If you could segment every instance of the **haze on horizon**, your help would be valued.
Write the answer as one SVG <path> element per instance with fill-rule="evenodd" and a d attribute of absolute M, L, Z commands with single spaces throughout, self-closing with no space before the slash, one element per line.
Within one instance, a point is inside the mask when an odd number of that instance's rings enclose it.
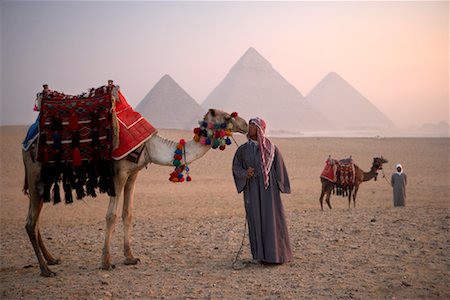
<path fill-rule="evenodd" d="M 0 3 L 1 22 L 1 105 L 0 124 L 30 124 L 37 116 L 33 109 L 35 94 L 41 90 L 43 83 L 48 83 L 52 89 L 75 95 L 89 88 L 105 84 L 108 79 L 113 79 L 120 87 L 134 108 L 164 75 L 168 74 L 198 102 L 202 103 L 249 47 L 253 47 L 264 56 L 283 77 L 305 95 L 330 72 L 337 72 L 400 127 L 419 126 L 425 123 L 449 122 L 449 5 L 447 1 L 423 2 L 192 2 L 24 2 L 4 1 Z"/>

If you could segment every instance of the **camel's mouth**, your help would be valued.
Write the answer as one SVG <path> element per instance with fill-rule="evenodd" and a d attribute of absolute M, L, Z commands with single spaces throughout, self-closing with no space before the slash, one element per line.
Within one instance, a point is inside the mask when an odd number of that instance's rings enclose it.
<path fill-rule="evenodd" d="M 239 133 L 244 134 L 244 135 L 248 133 L 248 130 L 243 130 L 245 129 L 238 128 L 237 131 Z"/>

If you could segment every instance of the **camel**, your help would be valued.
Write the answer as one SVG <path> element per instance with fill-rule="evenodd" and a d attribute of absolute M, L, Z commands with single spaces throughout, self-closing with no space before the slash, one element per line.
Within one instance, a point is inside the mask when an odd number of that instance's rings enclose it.
<path fill-rule="evenodd" d="M 124 227 L 124 247 L 125 265 L 136 265 L 141 260 L 133 256 L 130 245 L 133 200 L 136 180 L 140 170 L 152 163 L 168 166 L 173 166 L 174 152 L 178 143 L 161 137 L 157 133 L 145 142 L 143 153 L 136 164 L 125 159 L 114 161 L 114 172 L 115 196 L 111 196 L 106 216 L 106 231 L 101 264 L 101 268 L 107 270 L 115 267 L 111 264 L 110 245 L 111 237 L 116 223 L 119 200 L 123 192 L 123 201 L 122 219 Z M 33 153 L 37 150 L 36 144 L 27 151 L 22 151 L 25 170 L 24 192 L 29 198 L 29 209 L 25 227 L 39 262 L 41 276 L 48 277 L 56 276 L 55 272 L 51 271 L 48 266 L 60 263 L 60 259 L 53 258 L 45 246 L 39 228 L 39 218 L 43 205 L 43 184 L 40 178 L 41 163 L 35 161 Z M 203 120 L 207 122 L 232 124 L 230 131 L 246 134 L 248 130 L 248 125 L 245 120 L 237 116 L 233 116 L 223 111 L 216 109 L 209 109 Z M 192 140 L 185 143 L 185 151 L 186 155 L 185 159 L 188 164 L 202 157 L 211 149 L 211 145 L 204 145 Z"/>
<path fill-rule="evenodd" d="M 349 191 L 348 196 L 348 207 L 350 210 L 351 199 L 353 195 L 353 200 L 354 208 L 356 208 L 356 198 L 359 187 L 362 182 L 368 181 L 372 179 L 377 180 L 378 171 L 382 169 L 382 164 L 389 162 L 381 156 L 373 158 L 372 166 L 369 172 L 365 172 L 361 169 L 354 163 L 355 175 L 355 182 L 353 188 Z M 338 182 L 334 183 L 326 179 L 321 178 L 322 190 L 321 188 L 320 202 L 321 210 L 323 210 L 323 199 L 326 194 L 325 200 L 327 204 L 330 209 L 332 209 L 330 202 L 331 193 Z"/>

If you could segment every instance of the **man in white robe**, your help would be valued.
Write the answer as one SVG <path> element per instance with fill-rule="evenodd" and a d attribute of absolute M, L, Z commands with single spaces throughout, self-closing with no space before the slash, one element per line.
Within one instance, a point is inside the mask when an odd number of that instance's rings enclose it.
<path fill-rule="evenodd" d="M 395 207 L 400 206 L 405 206 L 406 194 L 407 176 L 404 172 L 402 166 L 399 164 L 397 164 L 396 169 L 397 172 L 392 175 L 391 180 L 391 184 L 393 188 L 393 199 L 394 205 Z"/>

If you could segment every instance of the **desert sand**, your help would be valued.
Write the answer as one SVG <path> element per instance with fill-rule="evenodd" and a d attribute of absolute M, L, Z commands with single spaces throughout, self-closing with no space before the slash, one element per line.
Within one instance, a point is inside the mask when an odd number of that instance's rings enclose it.
<path fill-rule="evenodd" d="M 450 299 L 449 169 L 449 139 L 401 138 L 272 138 L 283 154 L 291 180 L 292 193 L 283 197 L 294 256 L 292 263 L 278 266 L 250 265 L 240 270 L 234 270 L 231 265 L 241 244 L 245 218 L 242 196 L 235 191 L 230 165 L 237 146 L 231 145 L 224 151 L 211 150 L 203 158 L 191 164 L 192 182 L 175 184 L 167 181 L 172 168 L 152 165 L 142 171 L 138 180 L 135 196 L 132 251 L 142 261 L 134 266 L 123 265 L 123 229 L 120 218 L 113 236 L 111 254 L 115 269 L 107 271 L 99 269 L 103 244 L 108 197 L 104 195 L 75 202 L 71 205 L 45 203 L 40 224 L 43 238 L 51 253 L 62 260 L 61 264 L 50 267 L 58 276 L 51 278 L 41 278 L 38 263 L 24 227 L 29 201 L 21 192 L 24 174 L 20 146 L 27 127 L 0 127 L 1 206 L 0 285 L 0 298 L 5 299 L 314 299 Z M 331 199 L 333 209 L 320 210 L 319 200 L 320 188 L 319 175 L 329 154 L 338 159 L 351 155 L 358 166 L 368 172 L 374 156 L 382 155 L 389 160 L 384 169 L 389 180 L 396 163 L 402 163 L 408 178 L 406 208 L 394 208 L 392 204 L 392 189 L 380 173 L 378 180 L 362 183 L 355 208 L 347 209 L 347 199 L 335 196 Z M 161 135 L 175 140 L 193 137 L 188 131 L 160 130 Z M 246 238 L 240 260 L 250 260 L 249 242 Z M 244 136 L 236 135 L 238 143 L 246 142 Z"/>

